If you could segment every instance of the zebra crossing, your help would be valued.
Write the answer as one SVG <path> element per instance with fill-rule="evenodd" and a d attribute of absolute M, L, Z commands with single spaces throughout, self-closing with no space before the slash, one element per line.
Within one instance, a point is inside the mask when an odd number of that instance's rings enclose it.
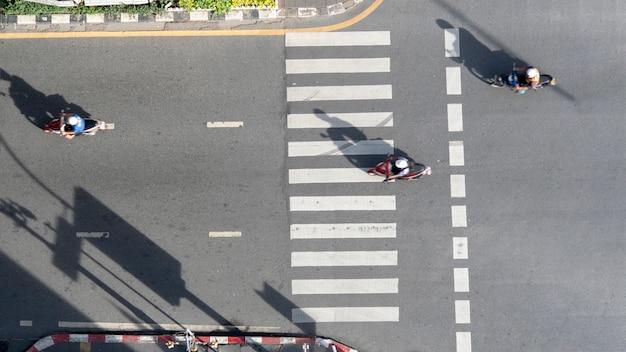
<path fill-rule="evenodd" d="M 393 113 L 379 103 L 392 100 L 392 85 L 387 82 L 363 82 L 372 77 L 390 80 L 391 65 L 389 56 L 390 35 L 388 31 L 357 32 L 287 33 L 285 37 L 286 53 L 285 69 L 289 83 L 286 89 L 288 108 L 287 124 L 288 130 L 299 136 L 298 140 L 287 140 L 287 155 L 290 160 L 305 159 L 307 168 L 288 168 L 289 194 L 289 209 L 292 214 L 327 214 L 331 212 L 356 213 L 372 220 L 371 222 L 331 222 L 294 223 L 290 224 L 291 266 L 295 276 L 291 282 L 291 292 L 297 305 L 299 296 L 313 297 L 313 305 L 291 309 L 293 323 L 317 323 L 399 321 L 399 307 L 384 301 L 370 301 L 352 306 L 334 306 L 328 295 L 369 295 L 398 295 L 399 279 L 376 271 L 381 267 L 394 267 L 398 265 L 398 251 L 393 248 L 397 224 L 377 222 L 381 211 L 395 211 L 397 198 L 388 190 L 378 190 L 374 193 L 388 192 L 387 194 L 369 195 L 371 187 L 363 188 L 363 194 L 330 194 L 322 187 L 331 184 L 357 184 L 380 183 L 382 179 L 367 175 L 367 170 L 375 165 L 363 165 L 354 158 L 376 155 L 379 161 L 395 151 L 393 139 L 376 138 L 376 131 L 393 128 Z M 337 269 L 341 267 L 364 268 L 369 277 L 338 277 Z M 364 240 L 385 240 L 385 250 L 370 250 L 362 245 Z M 300 195 L 299 189 L 311 185 L 320 185 L 319 195 Z M 319 133 L 320 129 L 338 131 L 367 129 L 372 136 L 356 133 Z M 342 241 L 343 246 L 351 250 L 328 250 L 328 242 Z M 352 167 L 336 167 L 341 158 L 352 158 Z M 316 277 L 310 277 L 302 268 L 316 269 Z M 306 243 L 306 248 L 319 250 L 298 250 L 300 243 Z M 383 49 L 354 51 L 356 47 Z M 337 86 L 335 75 L 340 75 L 342 84 Z M 362 57 L 353 57 L 354 53 L 362 53 Z"/>

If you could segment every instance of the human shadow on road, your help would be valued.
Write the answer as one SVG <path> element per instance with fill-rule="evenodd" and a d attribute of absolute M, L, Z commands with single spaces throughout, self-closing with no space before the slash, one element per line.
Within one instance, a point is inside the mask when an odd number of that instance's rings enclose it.
<path fill-rule="evenodd" d="M 314 111 L 315 115 L 321 120 L 327 122 L 330 126 L 321 136 L 334 142 L 336 148 L 327 152 L 326 155 L 336 155 L 341 154 L 356 167 L 362 169 L 374 167 L 379 162 L 385 159 L 385 156 L 390 154 L 403 157 L 412 160 L 404 151 L 379 138 L 371 139 L 361 130 L 355 127 L 349 122 L 328 114 L 317 107 Z M 361 148 L 366 144 L 372 146 L 371 150 L 375 153 L 369 153 Z M 385 125 L 387 120 L 376 126 L 371 127 L 381 127 Z M 391 115 L 388 119 L 392 119 Z"/>
<path fill-rule="evenodd" d="M 451 57 L 451 59 L 457 63 L 462 64 L 477 78 L 485 83 L 491 83 L 491 79 L 497 74 L 510 73 L 514 64 L 519 67 L 529 66 L 524 60 L 512 57 L 510 54 L 503 50 L 491 50 L 474 36 L 471 32 L 464 28 L 458 28 L 459 32 L 458 41 L 459 41 L 460 57 Z M 439 19 L 435 21 L 443 29 L 450 29 L 455 27 L 445 20 Z"/>
<path fill-rule="evenodd" d="M 58 117 L 62 110 L 70 111 L 88 119 L 91 115 L 81 107 L 75 104 L 66 101 L 62 95 L 57 94 L 47 95 L 36 89 L 31 85 L 20 77 L 16 75 L 12 75 L 0 68 L 0 79 L 9 82 L 8 94 L 0 91 L 0 95 L 10 97 L 23 116 L 27 118 L 31 123 L 39 128 L 43 128 L 47 124 L 53 119 Z"/>

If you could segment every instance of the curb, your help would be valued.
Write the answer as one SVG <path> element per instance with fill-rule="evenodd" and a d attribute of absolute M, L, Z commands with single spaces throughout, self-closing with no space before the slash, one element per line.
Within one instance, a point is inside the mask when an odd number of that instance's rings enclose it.
<path fill-rule="evenodd" d="M 180 333 L 172 335 L 124 335 L 102 334 L 57 334 L 47 336 L 39 340 L 25 352 L 39 352 L 58 344 L 67 343 L 102 343 L 133 344 L 163 344 L 168 346 L 183 345 L 186 343 L 185 333 Z M 358 352 L 358 351 L 328 338 L 318 337 L 276 336 L 199 336 L 195 335 L 195 342 L 204 345 L 209 345 L 213 348 L 223 345 L 286 345 L 309 344 L 340 352 Z"/>
<path fill-rule="evenodd" d="M 364 0 L 337 0 L 334 4 L 323 7 L 284 7 L 284 0 L 277 0 L 278 7 L 274 8 L 233 8 L 229 13 L 213 16 L 211 10 L 195 10 L 189 11 L 182 9 L 168 9 L 166 13 L 149 15 L 125 13 L 113 14 L 90 14 L 86 15 L 62 14 L 18 15 L 0 15 L 0 26 L 13 25 L 28 25 L 86 24 L 125 23 L 152 22 L 194 22 L 237 21 L 294 18 L 308 18 L 337 15 L 361 3 Z"/>

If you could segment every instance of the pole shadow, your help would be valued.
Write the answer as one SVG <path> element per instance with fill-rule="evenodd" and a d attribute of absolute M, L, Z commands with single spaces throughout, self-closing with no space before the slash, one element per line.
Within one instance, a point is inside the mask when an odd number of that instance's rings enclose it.
<path fill-rule="evenodd" d="M 9 86 L 8 93 L 0 92 L 2 96 L 9 96 L 25 118 L 38 128 L 42 128 L 53 119 L 58 117 L 62 110 L 71 111 L 78 114 L 83 117 L 87 118 L 91 115 L 81 107 L 75 104 L 69 102 L 61 95 L 57 94 L 47 95 L 36 89 L 19 76 L 10 74 L 4 70 L 0 68 L 0 79 L 9 82 Z"/>

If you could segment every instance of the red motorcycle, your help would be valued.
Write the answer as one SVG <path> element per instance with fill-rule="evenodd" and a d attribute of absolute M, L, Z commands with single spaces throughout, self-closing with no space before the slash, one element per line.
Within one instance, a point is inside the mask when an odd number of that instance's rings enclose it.
<path fill-rule="evenodd" d="M 84 118 L 85 122 L 85 128 L 83 132 L 76 134 L 79 135 L 94 135 L 99 130 L 105 130 L 114 128 L 114 123 L 106 123 L 105 121 L 94 119 L 88 118 Z M 61 134 L 61 129 L 63 125 L 62 118 L 58 118 L 53 120 L 48 124 L 43 127 L 43 130 L 48 133 Z"/>
<path fill-rule="evenodd" d="M 384 176 L 385 178 L 384 182 L 385 182 L 393 178 L 396 178 L 410 180 L 419 178 L 425 175 L 431 175 L 432 172 L 431 167 L 408 160 L 409 173 L 405 175 L 401 176 L 393 177 L 394 173 L 394 166 L 392 163 L 399 159 L 391 154 L 386 160 L 381 162 L 374 168 L 369 170 L 367 174 L 374 176 Z"/>

